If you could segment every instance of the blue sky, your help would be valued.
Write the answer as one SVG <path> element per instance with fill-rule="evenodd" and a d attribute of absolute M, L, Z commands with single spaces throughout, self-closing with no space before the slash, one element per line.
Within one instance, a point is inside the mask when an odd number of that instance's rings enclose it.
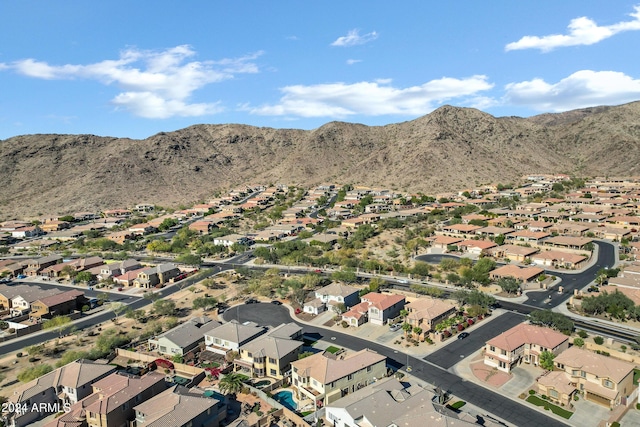
<path fill-rule="evenodd" d="M 239 123 L 267 127 L 312 129 L 334 120 L 377 125 L 413 120 L 445 104 L 478 108 L 496 116 L 526 116 L 598 105 L 616 105 L 640 99 L 640 2 L 567 1 L 394 1 L 187 1 L 41 1 L 24 0 L 0 2 L 0 139 L 23 134 L 64 133 L 140 138 L 201 123 Z"/>

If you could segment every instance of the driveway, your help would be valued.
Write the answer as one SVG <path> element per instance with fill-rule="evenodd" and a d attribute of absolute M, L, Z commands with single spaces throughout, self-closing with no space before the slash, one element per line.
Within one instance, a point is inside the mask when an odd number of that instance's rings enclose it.
<path fill-rule="evenodd" d="M 305 324 L 301 324 L 306 334 L 315 334 L 324 341 L 331 341 L 333 345 L 355 350 L 368 348 L 388 358 L 388 365 L 398 369 L 408 362 L 412 367 L 412 375 L 421 381 L 441 387 L 457 397 L 481 408 L 489 413 L 501 418 L 518 427 L 544 427 L 566 426 L 564 422 L 555 419 L 533 409 L 472 382 L 466 381 L 446 370 L 420 359 L 409 356 L 403 353 L 378 343 L 370 341 L 336 330 L 329 330 Z M 280 306 L 267 307 L 271 304 L 250 304 L 228 310 L 223 316 L 225 320 L 231 320 L 236 314 L 240 316 L 240 321 L 253 320 L 265 324 L 278 324 L 287 321 L 291 321 L 287 308 Z M 278 316 L 271 319 L 272 315 Z M 280 310 L 281 314 L 275 314 Z M 242 316 L 247 313 L 247 317 Z"/>
<path fill-rule="evenodd" d="M 425 360 L 438 366 L 444 369 L 449 369 L 463 359 L 473 354 L 482 348 L 488 340 L 518 324 L 525 320 L 524 316 L 516 313 L 506 312 L 491 319 L 484 320 L 478 327 L 473 329 L 467 338 L 458 341 L 455 337 L 450 338 L 451 342 L 442 348 L 427 356 Z"/>

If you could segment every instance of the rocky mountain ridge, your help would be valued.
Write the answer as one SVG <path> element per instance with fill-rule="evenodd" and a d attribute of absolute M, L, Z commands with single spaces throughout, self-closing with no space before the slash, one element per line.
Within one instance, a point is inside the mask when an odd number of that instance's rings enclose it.
<path fill-rule="evenodd" d="M 607 175 L 635 175 L 640 157 L 640 101 L 615 107 L 598 107 L 526 118 L 493 116 L 474 109 L 445 106 L 415 120 L 383 126 L 370 126 L 340 122 L 330 122 L 314 130 L 278 129 L 231 124 L 215 125 L 200 124 L 172 132 L 163 132 L 143 140 L 82 135 L 23 135 L 0 141 L 0 218 L 31 217 L 126 206 L 141 202 L 150 202 L 166 206 L 192 203 L 209 198 L 215 191 L 246 183 L 288 183 L 308 186 L 324 182 L 347 183 L 433 193 L 471 187 L 479 184 L 514 181 L 526 173 L 570 173 L 584 176 Z"/>

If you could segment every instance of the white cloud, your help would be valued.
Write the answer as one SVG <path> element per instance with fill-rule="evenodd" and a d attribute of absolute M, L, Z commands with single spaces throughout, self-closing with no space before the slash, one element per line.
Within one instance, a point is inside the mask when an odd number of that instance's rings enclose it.
<path fill-rule="evenodd" d="M 553 111 L 557 112 L 600 105 L 615 105 L 634 101 L 640 98 L 640 79 L 635 79 L 620 72 L 606 71 L 581 70 L 572 74 L 556 83 L 548 83 L 538 78 L 529 81 L 507 84 L 504 102 L 508 104 L 523 106 L 542 111 Z"/>
<path fill-rule="evenodd" d="M 359 30 L 355 29 L 350 30 L 346 36 L 342 36 L 335 40 L 331 45 L 332 46 L 347 47 L 364 44 L 377 39 L 378 35 L 375 31 L 373 32 L 362 35 L 359 34 Z"/>
<path fill-rule="evenodd" d="M 342 82 L 307 86 L 302 85 L 288 86 L 281 89 L 283 95 L 278 104 L 253 107 L 245 106 L 252 114 L 265 115 L 308 117 L 330 117 L 341 118 L 353 115 L 377 116 L 382 115 L 423 115 L 433 110 L 437 105 L 454 98 L 460 103 L 464 103 L 466 98 L 492 88 L 493 84 L 489 83 L 486 76 L 478 75 L 461 79 L 447 77 L 430 81 L 419 86 L 404 88 L 392 87 L 389 78 L 372 82 L 363 82 L 348 84 Z"/>
<path fill-rule="evenodd" d="M 362 60 L 356 59 L 349 59 L 346 61 L 347 65 L 351 65 L 362 62 Z"/>
<path fill-rule="evenodd" d="M 197 53 L 189 46 L 183 45 L 161 51 L 150 51 L 131 48 L 121 52 L 119 59 L 103 61 L 86 65 L 69 64 L 58 66 L 30 59 L 13 62 L 8 67 L 25 76 L 49 80 L 60 79 L 83 79 L 96 80 L 107 85 L 114 84 L 123 91 L 111 101 L 117 106 L 130 111 L 135 115 L 148 118 L 167 118 L 175 116 L 199 116 L 218 112 L 222 108 L 217 104 L 189 104 L 188 100 L 194 92 L 209 84 L 233 78 L 237 74 L 259 72 L 258 66 L 254 62 L 263 52 L 258 52 L 238 58 L 232 58 L 215 61 L 188 61 Z"/>
<path fill-rule="evenodd" d="M 524 36 L 519 40 L 506 45 L 506 51 L 528 49 L 538 49 L 544 52 L 548 52 L 559 47 L 563 47 L 581 45 L 591 45 L 613 36 L 618 33 L 626 31 L 635 31 L 640 30 L 640 6 L 634 6 L 634 12 L 629 14 L 634 20 L 621 22 L 607 26 L 599 26 L 592 20 L 586 17 L 581 17 L 571 20 L 568 26 L 568 34 L 554 34 L 540 37 L 536 36 Z"/>

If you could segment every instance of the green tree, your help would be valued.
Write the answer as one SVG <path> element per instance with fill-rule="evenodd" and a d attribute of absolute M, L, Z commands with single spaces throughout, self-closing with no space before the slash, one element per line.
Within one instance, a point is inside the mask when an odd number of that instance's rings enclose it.
<path fill-rule="evenodd" d="M 95 280 L 95 275 L 88 271 L 81 271 L 76 275 L 75 280 L 79 282 L 88 283 L 94 280 Z"/>
<path fill-rule="evenodd" d="M 504 277 L 499 279 L 496 283 L 503 291 L 511 294 L 516 293 L 520 290 L 520 285 L 518 281 L 512 277 Z"/>
<path fill-rule="evenodd" d="M 357 280 L 357 276 L 354 270 L 350 269 L 345 270 L 337 271 L 336 271 L 331 274 L 331 276 L 332 280 L 347 283 L 355 283 Z"/>
<path fill-rule="evenodd" d="M 575 338 L 573 342 L 574 345 L 580 348 L 584 346 L 584 342 L 585 343 L 583 339 L 578 337 L 579 338 Z"/>
<path fill-rule="evenodd" d="M 223 377 L 219 382 L 218 386 L 221 392 L 225 394 L 229 394 L 233 395 L 237 394 L 241 392 L 244 386 L 243 382 L 244 378 L 242 375 L 234 372 L 231 372 Z"/>
<path fill-rule="evenodd" d="M 126 311 L 127 309 L 127 305 L 121 302 L 114 301 L 109 304 L 109 309 L 113 312 L 115 316 L 114 321 L 115 322 L 117 323 L 119 315 Z"/>
<path fill-rule="evenodd" d="M 529 314 L 529 318 L 532 324 L 535 324 L 550 327 L 568 335 L 574 330 L 574 323 L 567 317 L 560 313 L 553 312 L 550 310 L 535 310 Z"/>
<path fill-rule="evenodd" d="M 548 371 L 552 371 L 554 368 L 554 363 L 555 355 L 553 352 L 545 350 L 546 351 L 541 352 L 539 356 L 539 358 L 540 366 L 544 369 Z"/>
<path fill-rule="evenodd" d="M 17 376 L 18 380 L 24 383 L 27 383 L 48 373 L 53 371 L 53 367 L 48 364 L 41 364 L 31 367 L 27 368 L 18 373 Z"/>
<path fill-rule="evenodd" d="M 217 299 L 213 297 L 199 297 L 194 299 L 193 304 L 193 309 L 196 310 L 201 308 L 207 310 L 213 308 L 217 303 Z"/>
<path fill-rule="evenodd" d="M 48 330 L 53 330 L 59 333 L 59 337 L 63 335 L 64 331 L 68 330 L 71 326 L 71 320 L 69 316 L 55 316 L 55 317 L 42 321 L 42 328 Z"/>
<path fill-rule="evenodd" d="M 199 255 L 189 254 L 185 254 L 176 258 L 175 262 L 179 263 L 194 267 L 198 267 L 202 265 L 202 259 Z"/>
<path fill-rule="evenodd" d="M 402 329 L 406 335 L 412 330 L 412 326 L 408 323 L 403 323 L 402 325 Z"/>
<path fill-rule="evenodd" d="M 176 303 L 170 300 L 165 300 L 159 299 L 153 303 L 153 310 L 155 314 L 162 316 L 169 316 L 175 314 L 176 310 Z"/>

